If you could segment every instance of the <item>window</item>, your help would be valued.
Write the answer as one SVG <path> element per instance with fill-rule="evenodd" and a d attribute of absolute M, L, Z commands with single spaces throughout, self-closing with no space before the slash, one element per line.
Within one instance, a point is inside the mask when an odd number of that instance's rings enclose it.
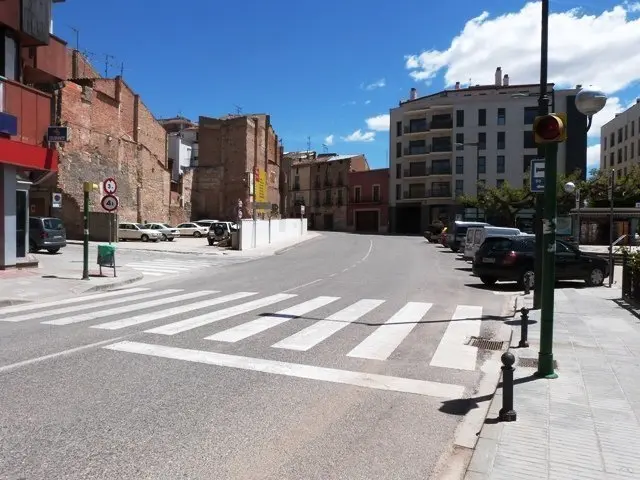
<path fill-rule="evenodd" d="M 617 151 L 617 164 L 622 163 L 622 150 L 620 147 Z"/>
<path fill-rule="evenodd" d="M 462 133 L 457 133 L 456 136 L 456 150 L 460 151 L 463 150 L 464 150 L 464 134 Z"/>
<path fill-rule="evenodd" d="M 399 179 L 402 177 L 402 165 L 399 163 L 397 163 L 396 166 L 396 178 Z"/>
<path fill-rule="evenodd" d="M 331 191 L 330 189 L 325 191 L 325 204 L 330 204 L 331 202 Z"/>
<path fill-rule="evenodd" d="M 611 167 L 613 167 L 615 163 L 615 153 L 613 152 L 611 152 L 610 157 L 610 162 L 609 162 Z"/>
<path fill-rule="evenodd" d="M 612 133 L 610 135 L 610 148 L 612 148 L 615 144 L 615 135 L 616 134 Z"/>
<path fill-rule="evenodd" d="M 486 126 L 486 109 L 479 109 L 478 112 L 478 125 L 481 126 Z"/>
<path fill-rule="evenodd" d="M 499 150 L 503 150 L 507 147 L 505 145 L 506 143 L 506 132 L 497 132 L 497 149 Z"/>
<path fill-rule="evenodd" d="M 396 136 L 401 136 L 402 134 L 402 123 L 403 122 L 399 121 L 397 122 L 396 123 Z"/>
<path fill-rule="evenodd" d="M 398 158 L 402 157 L 402 144 L 401 142 L 397 142 L 396 145 L 396 158 Z"/>
<path fill-rule="evenodd" d="M 505 125 L 506 123 L 506 109 L 504 108 L 498 108 L 497 121 L 497 125 Z"/>
<path fill-rule="evenodd" d="M 486 157 L 482 156 L 481 156 L 479 157 L 478 158 L 478 164 L 477 166 L 478 170 L 478 174 L 486 174 Z"/>
<path fill-rule="evenodd" d="M 628 125 L 625 125 L 624 130 L 624 140 L 626 141 L 628 138 Z"/>
<path fill-rule="evenodd" d="M 603 150 L 606 150 L 607 146 L 607 138 L 606 136 L 602 138 L 602 142 Z"/>
<path fill-rule="evenodd" d="M 633 159 L 634 157 L 634 148 L 635 144 L 632 142 L 631 141 L 629 148 L 630 146 L 630 157 L 628 158 Z"/>
<path fill-rule="evenodd" d="M 499 155 L 501 156 L 497 156 L 496 171 L 498 174 L 505 173 L 505 167 L 506 169 L 505 162 L 505 156 Z"/>
<path fill-rule="evenodd" d="M 524 124 L 527 125 L 532 125 L 536 116 L 537 116 L 538 112 L 538 107 L 525 107 L 524 110 Z"/>
<path fill-rule="evenodd" d="M 456 113 L 456 127 L 464 127 L 464 110 L 457 110 Z"/>
<path fill-rule="evenodd" d="M 497 188 L 499 188 L 503 186 L 505 182 L 505 180 L 503 179 L 497 179 L 496 184 Z"/>
<path fill-rule="evenodd" d="M 455 196 L 458 197 L 464 194 L 464 184 L 463 180 L 456 180 L 455 183 Z"/>
<path fill-rule="evenodd" d="M 534 137 L 533 131 L 524 131 L 523 134 L 523 148 L 527 149 L 532 148 L 537 148 L 537 146 L 535 142 Z"/>
<path fill-rule="evenodd" d="M 627 146 L 624 146 L 624 156 L 623 160 L 626 162 L 628 158 L 628 151 Z"/>
<path fill-rule="evenodd" d="M 378 185 L 373 185 L 372 190 L 373 201 L 376 202 L 380 201 L 380 186 Z"/>
<path fill-rule="evenodd" d="M 417 119 L 412 119 L 410 120 L 409 129 L 410 133 L 423 132 L 427 131 L 428 130 L 427 119 L 425 118 L 421 118 Z"/>
<path fill-rule="evenodd" d="M 524 155 L 523 158 L 523 172 L 528 172 L 526 171 L 530 170 L 532 160 L 537 158 L 537 155 Z"/>
<path fill-rule="evenodd" d="M 395 188 L 395 192 L 396 200 L 401 200 L 401 186 L 400 184 L 396 184 Z"/>
<path fill-rule="evenodd" d="M 479 132 L 478 135 L 478 149 L 481 150 L 486 150 L 486 133 L 484 132 Z"/>
<path fill-rule="evenodd" d="M 0 52 L 0 75 L 10 80 L 17 80 L 19 77 L 19 65 L 18 61 L 19 57 L 19 50 L 17 42 L 11 37 L 5 34 L 0 33 L 0 46 L 2 49 Z"/>
<path fill-rule="evenodd" d="M 338 191 L 337 200 L 338 205 L 342 205 L 343 203 L 343 189 L 339 189 Z"/>
<path fill-rule="evenodd" d="M 618 143 L 622 143 L 623 141 L 623 130 L 624 129 L 620 128 L 618 129 L 617 142 Z"/>
<path fill-rule="evenodd" d="M 635 134 L 635 121 L 632 121 L 631 124 L 631 136 L 632 138 Z"/>
<path fill-rule="evenodd" d="M 456 157 L 455 169 L 455 173 L 458 175 L 462 175 L 464 172 L 464 157 L 460 156 Z"/>

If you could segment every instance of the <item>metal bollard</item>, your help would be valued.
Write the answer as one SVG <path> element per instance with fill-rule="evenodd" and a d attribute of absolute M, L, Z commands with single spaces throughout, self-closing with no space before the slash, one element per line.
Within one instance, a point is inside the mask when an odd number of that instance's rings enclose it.
<path fill-rule="evenodd" d="M 529 281 L 530 276 L 526 276 L 524 280 L 524 295 L 529 295 L 530 293 L 530 279 Z"/>
<path fill-rule="evenodd" d="M 510 352 L 508 351 L 502 354 L 501 359 L 503 366 L 501 367 L 502 373 L 503 398 L 502 407 L 499 412 L 499 421 L 509 422 L 516 421 L 517 415 L 514 409 L 513 403 L 514 403 L 513 393 L 514 389 L 514 373 L 515 369 L 513 366 L 515 363 L 515 356 Z"/>
<path fill-rule="evenodd" d="M 529 310 L 525 307 L 521 307 L 521 324 L 520 329 L 521 337 L 518 346 L 520 348 L 525 348 L 529 347 L 528 338 L 528 330 L 529 314 Z"/>

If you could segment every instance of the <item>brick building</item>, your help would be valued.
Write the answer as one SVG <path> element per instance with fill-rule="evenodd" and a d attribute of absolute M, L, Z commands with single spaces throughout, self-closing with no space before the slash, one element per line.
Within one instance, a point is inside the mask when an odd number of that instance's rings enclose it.
<path fill-rule="evenodd" d="M 349 173 L 349 203 L 347 207 L 347 224 L 350 231 L 374 233 L 387 233 L 388 229 L 389 174 L 389 168 L 371 170 Z"/>
<path fill-rule="evenodd" d="M 70 51 L 68 58 L 68 80 L 57 96 L 60 107 L 59 124 L 71 127 L 72 135 L 70 141 L 60 147 L 60 165 L 57 177 L 34 195 L 36 213 L 49 215 L 53 213 L 51 207 L 51 191 L 55 189 L 63 194 L 62 210 L 55 213 L 63 220 L 70 238 L 81 237 L 83 226 L 82 212 L 83 182 L 88 181 L 98 183 L 108 177 L 117 179 L 120 204 L 118 211 L 118 221 L 157 221 L 170 222 L 170 174 L 167 156 L 167 133 L 139 97 L 120 76 L 102 79 L 78 51 Z M 109 217 L 100 207 L 100 192 L 91 193 L 91 237 L 97 239 L 107 239 Z M 81 73 L 90 77 L 80 77 Z"/>
<path fill-rule="evenodd" d="M 305 215 L 308 219 L 310 228 L 321 230 L 335 230 L 344 231 L 348 229 L 347 216 L 348 194 L 348 181 L 350 172 L 369 170 L 368 163 L 364 155 L 338 155 L 334 153 L 315 154 L 317 152 L 307 152 L 303 155 L 298 154 L 288 154 L 291 161 L 289 179 L 289 185 L 290 191 L 287 212 L 288 216 L 300 216 L 300 205 L 305 205 Z"/>
<path fill-rule="evenodd" d="M 260 217 L 277 214 L 280 206 L 280 171 L 282 152 L 277 136 L 271 124 L 270 116 L 265 114 L 231 115 L 221 118 L 199 117 L 197 166 L 194 171 L 192 194 L 192 217 L 197 218 L 210 218 L 222 220 L 236 220 L 238 200 L 243 202 L 243 218 L 250 218 L 253 213 L 250 195 L 249 175 L 256 167 L 265 171 L 267 176 L 267 203 L 273 207 L 260 213 Z"/>

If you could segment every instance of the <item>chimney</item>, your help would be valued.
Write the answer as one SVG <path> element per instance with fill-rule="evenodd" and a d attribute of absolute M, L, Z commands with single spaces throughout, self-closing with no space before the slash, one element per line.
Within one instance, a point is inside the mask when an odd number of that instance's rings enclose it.
<path fill-rule="evenodd" d="M 455 83 L 455 90 L 459 90 L 460 88 L 460 83 L 459 81 Z"/>
<path fill-rule="evenodd" d="M 497 67 L 495 74 L 495 86 L 502 86 L 502 71 L 501 67 Z"/>
<path fill-rule="evenodd" d="M 508 74 L 505 74 L 503 78 L 503 86 L 509 86 L 509 78 Z"/>
<path fill-rule="evenodd" d="M 417 97 L 417 89 L 415 88 L 411 88 L 410 91 L 409 96 L 409 100 L 415 100 Z"/>

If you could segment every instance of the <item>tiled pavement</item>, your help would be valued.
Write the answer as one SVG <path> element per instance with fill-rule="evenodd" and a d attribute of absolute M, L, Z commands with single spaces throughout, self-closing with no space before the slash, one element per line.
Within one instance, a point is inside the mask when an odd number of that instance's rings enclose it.
<path fill-rule="evenodd" d="M 570 479 L 581 480 L 640 479 L 640 320 L 613 300 L 620 297 L 620 289 L 599 289 L 565 290 L 556 297 L 554 340 L 554 351 L 559 378 L 551 380 L 533 378 L 535 369 L 516 366 L 514 395 L 517 421 L 509 423 L 495 423 L 502 401 L 502 390 L 498 388 L 466 475 L 466 480 L 539 479 L 559 480 Z M 529 349 L 516 348 L 520 337 L 519 327 L 515 326 L 511 351 L 519 358 L 537 357 L 539 333 L 539 312 L 532 311 L 530 317 L 535 323 L 529 326 Z M 530 303 L 530 297 L 523 302 Z"/>

